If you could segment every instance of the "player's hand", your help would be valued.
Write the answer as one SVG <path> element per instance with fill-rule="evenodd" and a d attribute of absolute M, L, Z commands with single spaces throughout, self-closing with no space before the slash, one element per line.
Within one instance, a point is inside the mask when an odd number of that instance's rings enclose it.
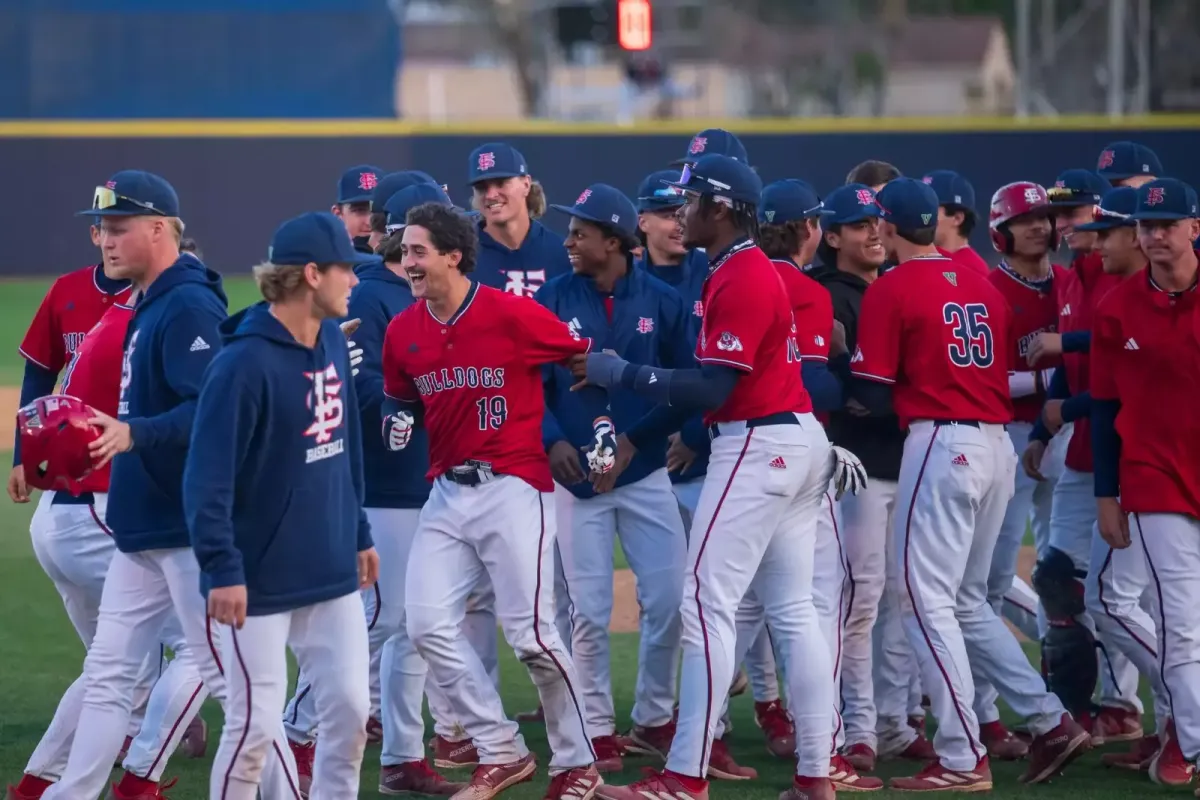
<path fill-rule="evenodd" d="M 1064 423 L 1062 412 L 1063 400 L 1059 399 L 1052 399 L 1045 402 L 1042 413 L 1043 421 L 1051 434 L 1056 434 L 1062 427 Z"/>
<path fill-rule="evenodd" d="M 860 417 L 865 417 L 870 415 L 869 410 L 855 399 L 853 398 L 849 398 L 846 403 L 845 410 L 852 415 Z"/>
<path fill-rule="evenodd" d="M 379 558 L 375 548 L 371 547 L 366 550 L 360 551 L 357 555 L 359 583 L 360 590 L 376 584 L 379 576 Z"/>
<path fill-rule="evenodd" d="M 1130 546 L 1131 542 L 1129 528 L 1128 515 L 1123 511 L 1117 498 L 1097 498 L 1097 520 L 1100 533 L 1105 542 L 1115 549 L 1124 549 Z"/>
<path fill-rule="evenodd" d="M 847 353 L 848 351 L 845 327 L 840 321 L 834 320 L 831 333 L 830 348 L 830 357 L 836 357 Z"/>
<path fill-rule="evenodd" d="M 592 444 L 581 449 L 586 455 L 590 471 L 594 475 L 601 475 L 610 471 L 615 463 L 616 440 L 615 429 L 610 418 L 597 418 L 594 423 L 594 439 Z"/>
<path fill-rule="evenodd" d="M 1021 457 L 1021 465 L 1026 475 L 1039 482 L 1047 480 L 1040 470 L 1047 447 L 1045 443 L 1039 440 L 1034 440 L 1029 442 Z"/>
<path fill-rule="evenodd" d="M 574 446 L 565 440 L 561 440 L 554 443 L 548 451 L 548 456 L 553 477 L 560 485 L 569 486 L 580 483 L 587 479 L 581 467 L 577 452 Z"/>
<path fill-rule="evenodd" d="M 415 425 L 415 417 L 408 412 L 400 411 L 383 419 L 383 438 L 389 450 L 396 452 L 405 449 L 410 442 Z"/>
<path fill-rule="evenodd" d="M 1058 333 L 1041 332 L 1037 335 L 1028 349 L 1026 357 L 1027 364 L 1031 367 L 1036 367 L 1040 361 L 1051 359 L 1062 354 L 1062 336 Z"/>
<path fill-rule="evenodd" d="M 357 330 L 361 324 L 361 319 L 355 318 L 342 322 L 339 326 L 343 334 L 349 339 Z"/>
<path fill-rule="evenodd" d="M 682 442 L 681 433 L 677 432 L 670 435 L 666 459 L 666 465 L 669 473 L 677 473 L 681 474 L 690 468 L 698 456 L 698 454 Z"/>
<path fill-rule="evenodd" d="M 613 466 L 606 472 L 602 474 L 593 473 L 591 477 L 594 491 L 598 493 L 604 493 L 612 490 L 618 478 L 629 465 L 637 450 L 623 433 L 616 437 L 616 451 Z"/>
<path fill-rule="evenodd" d="M 587 354 L 576 354 L 569 357 L 565 365 L 570 371 L 573 377 L 581 380 L 586 377 L 586 368 Z"/>
<path fill-rule="evenodd" d="M 222 624 L 229 625 L 239 630 L 243 627 L 247 613 L 247 588 L 243 585 L 211 588 L 208 595 L 208 616 Z"/>
<path fill-rule="evenodd" d="M 24 468 L 22 464 L 18 464 L 12 468 L 8 482 L 8 494 L 11 500 L 15 503 L 28 503 L 30 500 L 29 490 L 25 480 Z"/>
<path fill-rule="evenodd" d="M 587 353 L 584 368 L 584 378 L 571 387 L 571 391 L 577 391 L 587 385 L 591 385 L 606 388 L 620 384 L 622 374 L 628 363 L 613 351 L 607 349 L 597 353 Z"/>
<path fill-rule="evenodd" d="M 134 445 L 129 424 L 116 419 L 92 408 L 94 415 L 88 422 L 102 430 L 100 437 L 89 445 L 89 451 L 94 463 L 94 469 L 100 469 L 105 465 L 117 454 L 130 451 Z"/>
<path fill-rule="evenodd" d="M 856 455 L 841 447 L 833 446 L 830 451 L 834 469 L 833 480 L 836 492 L 834 499 L 840 501 L 847 491 L 856 496 L 867 484 L 867 476 L 865 468 Z"/>

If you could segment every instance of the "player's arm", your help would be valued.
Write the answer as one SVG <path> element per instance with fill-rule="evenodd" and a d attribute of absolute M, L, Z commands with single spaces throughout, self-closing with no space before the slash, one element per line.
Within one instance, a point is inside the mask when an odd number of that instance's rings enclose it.
<path fill-rule="evenodd" d="M 558 405 L 559 395 L 559 387 L 555 375 L 555 369 L 553 365 L 542 366 L 544 403 L 545 408 L 542 427 L 544 448 L 548 451 L 555 443 L 562 441 L 569 441 L 554 412 Z"/>
<path fill-rule="evenodd" d="M 1088 353 L 1090 349 L 1092 336 L 1092 332 L 1087 330 L 1081 331 L 1072 331 L 1061 335 L 1061 344 L 1063 353 Z"/>
<path fill-rule="evenodd" d="M 1048 370 L 1023 371 L 1009 372 L 1009 383 L 1010 397 L 1014 399 L 1041 394 L 1045 392 L 1053 377 L 1053 370 Z M 1021 359 L 1017 359 L 1012 363 L 1020 363 Z"/>
<path fill-rule="evenodd" d="M 127 419 L 133 449 L 150 449 L 162 446 L 183 448 L 188 446 L 198 399 L 206 370 L 221 346 L 221 339 L 218 326 L 225 317 L 224 309 L 220 309 L 215 305 L 201 306 L 182 306 L 170 320 L 164 331 L 161 355 L 165 381 L 180 400 L 178 405 L 159 416 Z M 199 338 L 210 346 L 202 349 L 193 349 L 192 345 Z"/>
<path fill-rule="evenodd" d="M 359 409 L 364 415 L 375 416 L 384 399 L 384 388 L 382 354 L 384 335 L 388 327 L 389 319 L 380 302 L 375 298 L 358 294 L 353 294 L 349 306 L 348 319 L 360 319 L 360 326 L 349 336 L 362 351 L 362 360 L 358 366 L 358 374 L 354 376 Z"/>
<path fill-rule="evenodd" d="M 1055 368 L 1046 393 L 1046 400 L 1066 400 L 1070 397 L 1070 393 L 1065 366 Z M 1041 416 L 1039 418 L 1035 421 L 1029 437 L 1030 441 L 1040 441 L 1048 444 L 1052 437 Z"/>
<path fill-rule="evenodd" d="M 1119 394 L 1114 371 L 1116 360 L 1121 357 L 1122 339 L 1119 319 L 1115 316 L 1100 311 L 1096 319 L 1090 360 L 1091 432 L 1093 453 L 1094 495 L 1098 498 L 1115 498 L 1119 496 L 1119 466 L 1122 444 L 1115 425 L 1120 408 Z"/>
<path fill-rule="evenodd" d="M 862 301 L 856 351 L 850 365 L 852 378 L 847 390 L 849 395 L 876 417 L 893 414 L 892 392 L 899 370 L 903 329 L 902 310 L 902 298 L 894 290 L 894 281 L 877 281 L 865 291 Z"/>
<path fill-rule="evenodd" d="M 845 405 L 844 385 L 829 366 L 830 345 L 834 320 L 832 300 L 828 292 L 818 284 L 811 282 L 814 302 L 795 316 L 796 329 L 795 338 L 799 356 L 802 381 L 816 412 L 828 412 L 840 409 Z"/>
<path fill-rule="evenodd" d="M 559 364 L 566 366 L 572 357 L 589 354 L 593 344 L 592 340 L 579 337 L 549 309 L 537 302 L 530 299 L 517 300 L 520 306 L 519 313 L 512 317 L 519 328 L 523 346 L 521 351 L 532 363 L 540 365 Z M 586 414 L 593 420 L 593 427 L 598 433 L 603 430 L 611 433 L 612 427 L 607 392 L 596 386 L 582 386 L 578 393 Z"/>
<path fill-rule="evenodd" d="M 191 542 L 200 568 L 217 588 L 245 585 L 243 557 L 236 544 L 232 520 L 238 474 L 247 457 L 261 411 L 257 365 L 250 360 L 217 357 L 207 375 L 195 406 L 192 434 L 187 453 L 183 481 L 183 505 Z"/>
<path fill-rule="evenodd" d="M 347 432 L 351 475 L 358 508 L 357 535 L 358 551 L 362 552 L 374 546 L 368 519 L 363 506 L 365 499 L 365 483 L 362 440 L 362 415 L 351 410 L 348 414 Z M 357 381 L 345 381 L 347 392 L 347 409 L 362 408 L 361 401 L 357 394 Z M 351 371 L 348 352 L 343 355 L 344 362 L 339 365 L 344 371 L 339 374 L 347 374 Z"/>

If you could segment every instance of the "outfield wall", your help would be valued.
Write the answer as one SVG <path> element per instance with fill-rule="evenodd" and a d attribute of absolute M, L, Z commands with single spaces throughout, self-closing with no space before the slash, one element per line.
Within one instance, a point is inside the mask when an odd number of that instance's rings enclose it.
<path fill-rule="evenodd" d="M 93 187 L 118 169 L 143 168 L 165 175 L 179 191 L 184 220 L 212 265 L 225 272 L 244 272 L 264 256 L 269 235 L 279 221 L 303 211 L 330 207 L 339 171 L 356 163 L 375 163 L 386 170 L 421 168 L 447 184 L 455 201 L 463 205 L 469 197 L 465 183 L 469 150 L 485 140 L 502 138 L 522 149 L 551 202 L 571 203 L 589 182 L 606 181 L 632 194 L 643 175 L 681 156 L 689 138 L 703 123 L 676 122 L 629 131 L 593 126 L 565 127 L 529 123 L 517 129 L 479 127 L 431 130 L 389 121 L 178 121 L 109 123 L 0 122 L 0 165 L 4 166 L 6 198 L 0 224 L 5 245 L 0 260 L 0 275 L 54 274 L 94 258 L 82 220 L 72 214 L 89 206 Z M 808 122 L 727 123 L 746 143 L 751 159 L 765 180 L 803 176 L 824 193 L 842 182 L 849 168 L 865 158 L 887 159 L 914 176 L 939 167 L 959 170 L 975 184 L 982 214 L 993 189 L 1015 179 L 1051 181 L 1062 168 L 1092 166 L 1103 145 L 1115 139 L 1136 139 L 1156 149 L 1168 172 L 1200 186 L 1200 116 L 1128 119 L 1116 126 L 1105 119 L 1067 119 L 1023 124 L 1000 120 L 843 120 Z M 977 231 L 975 244 L 990 253 L 985 231 Z M 566 225 L 550 211 L 550 226 L 562 230 Z"/>

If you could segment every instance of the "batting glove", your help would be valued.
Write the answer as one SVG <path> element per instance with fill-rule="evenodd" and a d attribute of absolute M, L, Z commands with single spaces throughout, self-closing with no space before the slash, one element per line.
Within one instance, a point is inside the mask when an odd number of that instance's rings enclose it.
<path fill-rule="evenodd" d="M 396 452 L 403 450 L 410 442 L 415 424 L 415 418 L 411 413 L 401 411 L 385 417 L 383 421 L 383 437 L 389 450 Z"/>
<path fill-rule="evenodd" d="M 347 341 L 347 345 L 349 349 L 349 353 L 350 365 L 352 369 L 352 376 L 357 376 L 359 372 L 359 366 L 363 359 L 363 349 L 357 346 L 354 341 Z"/>
<path fill-rule="evenodd" d="M 835 499 L 840 501 L 846 492 L 856 495 L 867 485 L 867 475 L 863 465 L 856 455 L 841 447 L 833 446 L 831 450 L 831 459 L 834 471 L 833 480 L 836 492 Z"/>
<path fill-rule="evenodd" d="M 602 474 L 610 472 L 615 467 L 616 444 L 615 429 L 610 419 L 600 418 L 594 422 L 594 440 L 592 448 L 587 452 L 587 459 L 589 468 L 593 473 Z"/>

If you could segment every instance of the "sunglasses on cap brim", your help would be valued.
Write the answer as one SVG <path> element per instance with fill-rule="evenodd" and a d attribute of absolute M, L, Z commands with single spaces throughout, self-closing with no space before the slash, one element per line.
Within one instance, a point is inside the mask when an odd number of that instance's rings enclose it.
<path fill-rule="evenodd" d="M 1050 202 L 1059 205 L 1076 205 L 1080 206 L 1091 205 L 1095 203 L 1095 197 L 1092 193 L 1063 187 L 1053 187 L 1047 190 L 1047 197 Z"/>
<path fill-rule="evenodd" d="M 150 203 L 149 203 L 116 193 L 114 189 L 104 186 L 99 186 L 95 188 L 92 211 L 101 211 L 113 208 L 123 201 L 138 208 L 143 209 L 153 214 L 163 214 Z"/>

